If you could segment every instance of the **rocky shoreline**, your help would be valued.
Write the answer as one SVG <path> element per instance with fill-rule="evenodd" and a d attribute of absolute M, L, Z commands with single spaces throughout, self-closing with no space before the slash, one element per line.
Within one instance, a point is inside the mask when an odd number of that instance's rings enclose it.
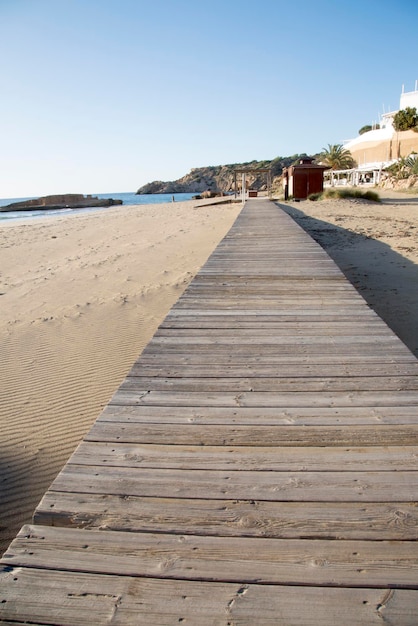
<path fill-rule="evenodd" d="M 66 194 L 62 195 L 51 195 L 29 200 L 9 204 L 0 208 L 0 212 L 36 210 L 49 210 L 70 209 L 102 207 L 106 207 L 123 204 L 122 200 L 110 198 L 111 199 L 101 199 L 95 196 L 78 194 Z"/>

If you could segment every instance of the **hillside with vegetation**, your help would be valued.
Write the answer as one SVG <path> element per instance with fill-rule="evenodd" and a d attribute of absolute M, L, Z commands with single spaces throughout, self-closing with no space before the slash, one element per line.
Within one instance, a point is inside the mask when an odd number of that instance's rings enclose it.
<path fill-rule="evenodd" d="M 267 173 L 259 170 L 270 168 L 272 176 L 272 191 L 278 191 L 281 187 L 281 177 L 283 169 L 299 162 L 307 153 L 260 161 L 254 160 L 249 162 L 193 168 L 189 173 L 174 181 L 152 181 L 139 188 L 136 194 L 172 194 L 176 193 L 217 194 L 226 194 L 234 191 L 234 170 L 247 168 L 254 171 L 247 173 L 247 187 L 260 191 L 267 190 Z M 397 146 L 392 138 L 387 148 L 388 139 L 373 142 L 368 155 L 370 161 L 384 160 L 383 153 L 387 154 L 393 150 L 398 156 L 396 163 L 388 168 L 382 186 L 393 188 L 408 188 L 418 186 L 418 180 L 416 138 L 418 131 L 418 113 L 415 107 L 408 107 L 394 114 L 393 122 Z M 355 144 L 349 150 L 341 144 L 329 145 L 319 153 L 310 156 L 314 161 L 320 162 L 333 170 L 343 170 L 357 167 L 356 159 L 364 161 L 367 148 L 368 132 L 380 129 L 380 125 L 365 125 L 359 131 L 359 136 L 364 136 L 366 143 Z M 236 180 L 240 186 L 239 174 Z"/>
<path fill-rule="evenodd" d="M 273 160 L 255 161 L 223 165 L 194 168 L 186 175 L 175 181 L 154 181 L 147 184 L 138 189 L 137 194 L 180 193 L 201 193 L 207 191 L 218 193 L 228 193 L 234 191 L 234 169 L 239 168 L 247 168 L 256 169 L 271 168 L 273 185 L 274 187 L 282 173 L 283 169 L 298 161 L 307 154 L 296 154 L 288 157 L 277 157 Z M 247 186 L 262 192 L 267 189 L 267 177 L 265 172 L 247 174 Z M 320 155 L 313 155 L 314 159 Z"/>

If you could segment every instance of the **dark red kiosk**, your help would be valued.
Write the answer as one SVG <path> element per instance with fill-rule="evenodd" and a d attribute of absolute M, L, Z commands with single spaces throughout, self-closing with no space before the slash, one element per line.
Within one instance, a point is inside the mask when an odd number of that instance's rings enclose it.
<path fill-rule="evenodd" d="M 298 164 L 293 165 L 283 170 L 283 186 L 285 195 L 285 199 L 292 197 L 297 200 L 306 199 L 310 194 L 323 192 L 323 174 L 325 170 L 330 169 L 329 166 L 313 164 L 313 158 L 307 157 L 303 157 Z"/>

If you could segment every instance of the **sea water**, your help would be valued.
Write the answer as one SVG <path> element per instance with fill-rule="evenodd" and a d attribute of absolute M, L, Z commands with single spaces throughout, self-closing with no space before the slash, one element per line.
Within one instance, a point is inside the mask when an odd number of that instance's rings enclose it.
<path fill-rule="evenodd" d="M 139 205 L 154 204 L 174 202 L 181 202 L 191 200 L 196 193 L 158 194 L 142 194 L 138 195 L 133 192 L 124 192 L 120 193 L 98 194 L 92 194 L 92 196 L 96 196 L 101 199 L 106 199 L 110 198 L 123 200 L 123 205 Z M 63 215 L 67 213 L 84 213 L 87 211 L 99 211 L 115 207 L 96 207 L 90 208 L 86 207 L 81 209 L 38 210 L 0 212 L 0 222 L 4 220 L 15 220 L 57 215 Z M 0 207 L 16 202 L 32 199 L 30 196 L 23 198 L 16 198 L 0 199 Z"/>

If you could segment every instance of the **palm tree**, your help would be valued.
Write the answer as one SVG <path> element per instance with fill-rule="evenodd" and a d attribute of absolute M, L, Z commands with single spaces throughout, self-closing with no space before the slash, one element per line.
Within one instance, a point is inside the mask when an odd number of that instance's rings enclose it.
<path fill-rule="evenodd" d="M 355 164 L 351 154 L 349 150 L 345 149 L 342 144 L 336 144 L 334 145 L 328 144 L 328 148 L 323 148 L 321 155 L 321 162 L 329 166 L 334 170 L 341 170 L 348 169 L 352 168 Z"/>

